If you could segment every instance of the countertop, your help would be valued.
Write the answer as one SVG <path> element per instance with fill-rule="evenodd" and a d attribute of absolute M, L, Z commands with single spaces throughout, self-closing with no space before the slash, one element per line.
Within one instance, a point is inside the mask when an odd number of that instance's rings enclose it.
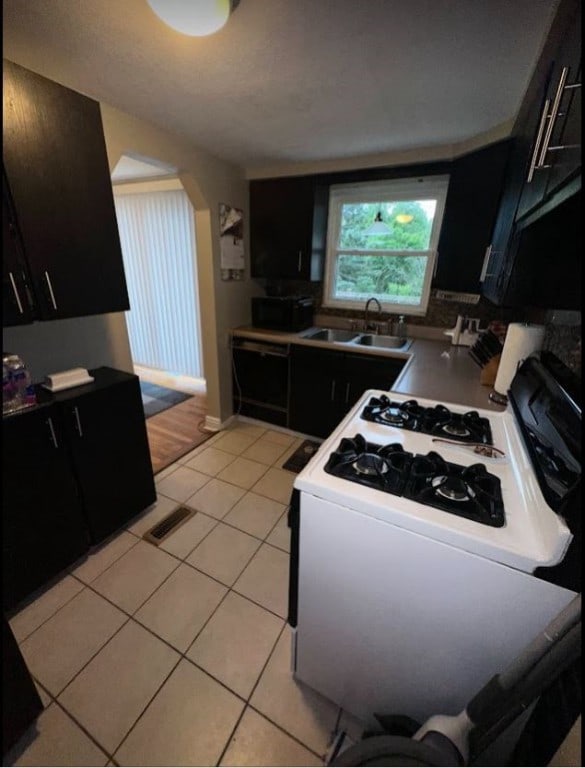
<path fill-rule="evenodd" d="M 396 358 L 406 360 L 405 366 L 392 388 L 393 391 L 446 403 L 456 404 L 495 411 L 503 411 L 504 407 L 494 404 L 489 398 L 490 388 L 480 384 L 480 369 L 469 356 L 468 347 L 451 346 L 448 341 L 442 341 L 414 338 L 409 348 L 404 352 L 330 342 L 303 339 L 299 333 L 289 333 L 244 326 L 233 330 L 231 335 L 283 344 L 301 344 L 347 352 Z"/>

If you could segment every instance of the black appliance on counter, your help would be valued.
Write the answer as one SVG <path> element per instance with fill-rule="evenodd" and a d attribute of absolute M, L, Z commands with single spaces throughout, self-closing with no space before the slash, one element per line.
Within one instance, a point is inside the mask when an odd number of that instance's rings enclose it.
<path fill-rule="evenodd" d="M 286 332 L 297 332 L 310 327 L 313 323 L 314 299 L 309 296 L 268 296 L 252 298 L 252 323 L 255 327 Z"/>

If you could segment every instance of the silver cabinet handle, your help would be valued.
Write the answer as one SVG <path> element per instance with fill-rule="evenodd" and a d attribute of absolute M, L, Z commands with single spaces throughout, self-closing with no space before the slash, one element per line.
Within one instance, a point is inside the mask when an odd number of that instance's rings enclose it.
<path fill-rule="evenodd" d="M 53 306 L 54 309 L 57 310 L 57 306 L 51 282 L 49 275 L 47 271 L 45 271 L 44 274 L 49 290 L 51 299 Z"/>
<path fill-rule="evenodd" d="M 350 383 L 349 381 L 346 385 L 345 400 L 346 405 L 349 401 Z"/>
<path fill-rule="evenodd" d="M 77 407 L 74 407 L 74 414 L 75 414 L 77 430 L 80 437 L 83 437 L 83 433 L 81 425 L 80 420 L 79 412 Z"/>
<path fill-rule="evenodd" d="M 538 161 L 538 167 L 543 167 L 546 155 L 558 113 L 569 69 L 568 67 L 563 67 L 555 95 L 551 111 L 549 120 L 544 137 Z"/>
<path fill-rule="evenodd" d="M 51 440 L 55 448 L 56 449 L 60 448 L 59 447 L 57 440 L 55 431 L 52 420 L 49 416 L 46 422 L 48 425 L 50 430 L 51 436 Z"/>
<path fill-rule="evenodd" d="M 335 380 L 332 380 L 331 391 L 331 398 L 329 399 L 333 400 L 335 395 L 335 387 L 336 383 Z"/>
<path fill-rule="evenodd" d="M 495 272 L 490 272 L 488 271 L 491 261 L 491 257 L 501 252 L 493 250 L 492 244 L 490 244 L 486 250 L 483 263 L 482 270 L 480 275 L 479 282 L 484 282 L 487 277 L 491 277 L 498 273 Z"/>
<path fill-rule="evenodd" d="M 24 314 L 23 307 L 19 295 L 14 277 L 12 272 L 9 272 L 9 276 L 14 295 L 17 303 L 20 314 Z"/>
<path fill-rule="evenodd" d="M 298 271 L 301 272 L 302 262 L 302 252 L 303 251 L 299 250 L 298 255 Z"/>
<path fill-rule="evenodd" d="M 541 116 L 533 153 L 530 164 L 529 171 L 527 176 L 526 183 L 531 183 L 534 173 L 534 172 L 537 167 L 537 160 L 547 118 L 550 105 L 550 99 L 546 99 Z"/>

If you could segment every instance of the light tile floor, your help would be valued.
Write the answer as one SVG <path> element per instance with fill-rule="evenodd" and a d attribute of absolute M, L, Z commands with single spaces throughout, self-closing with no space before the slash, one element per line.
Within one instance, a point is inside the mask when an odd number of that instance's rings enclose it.
<path fill-rule="evenodd" d="M 94 765 L 146 766 L 235 765 L 274 766 L 321 766 L 336 728 L 349 720 L 346 712 L 293 679 L 290 670 L 290 632 L 286 623 L 290 538 L 286 514 L 295 475 L 280 468 L 303 440 L 292 435 L 242 420 L 204 443 L 156 476 L 157 502 L 22 608 L 9 621 L 39 690 L 46 710 L 5 759 L 5 765 L 87 766 Z M 198 512 L 156 548 L 140 536 L 181 503 Z"/>

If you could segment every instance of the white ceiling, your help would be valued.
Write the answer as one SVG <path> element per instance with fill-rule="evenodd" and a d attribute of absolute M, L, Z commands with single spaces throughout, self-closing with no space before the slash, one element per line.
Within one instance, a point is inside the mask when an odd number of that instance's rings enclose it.
<path fill-rule="evenodd" d="M 514 119 L 552 18 L 558 0 L 242 0 L 222 31 L 205 38 L 190 38 L 175 32 L 158 20 L 144 0 L 3 0 L 4 56 L 66 85 L 190 139 L 193 144 L 250 171 L 276 164 L 339 159 L 460 143 Z"/>

